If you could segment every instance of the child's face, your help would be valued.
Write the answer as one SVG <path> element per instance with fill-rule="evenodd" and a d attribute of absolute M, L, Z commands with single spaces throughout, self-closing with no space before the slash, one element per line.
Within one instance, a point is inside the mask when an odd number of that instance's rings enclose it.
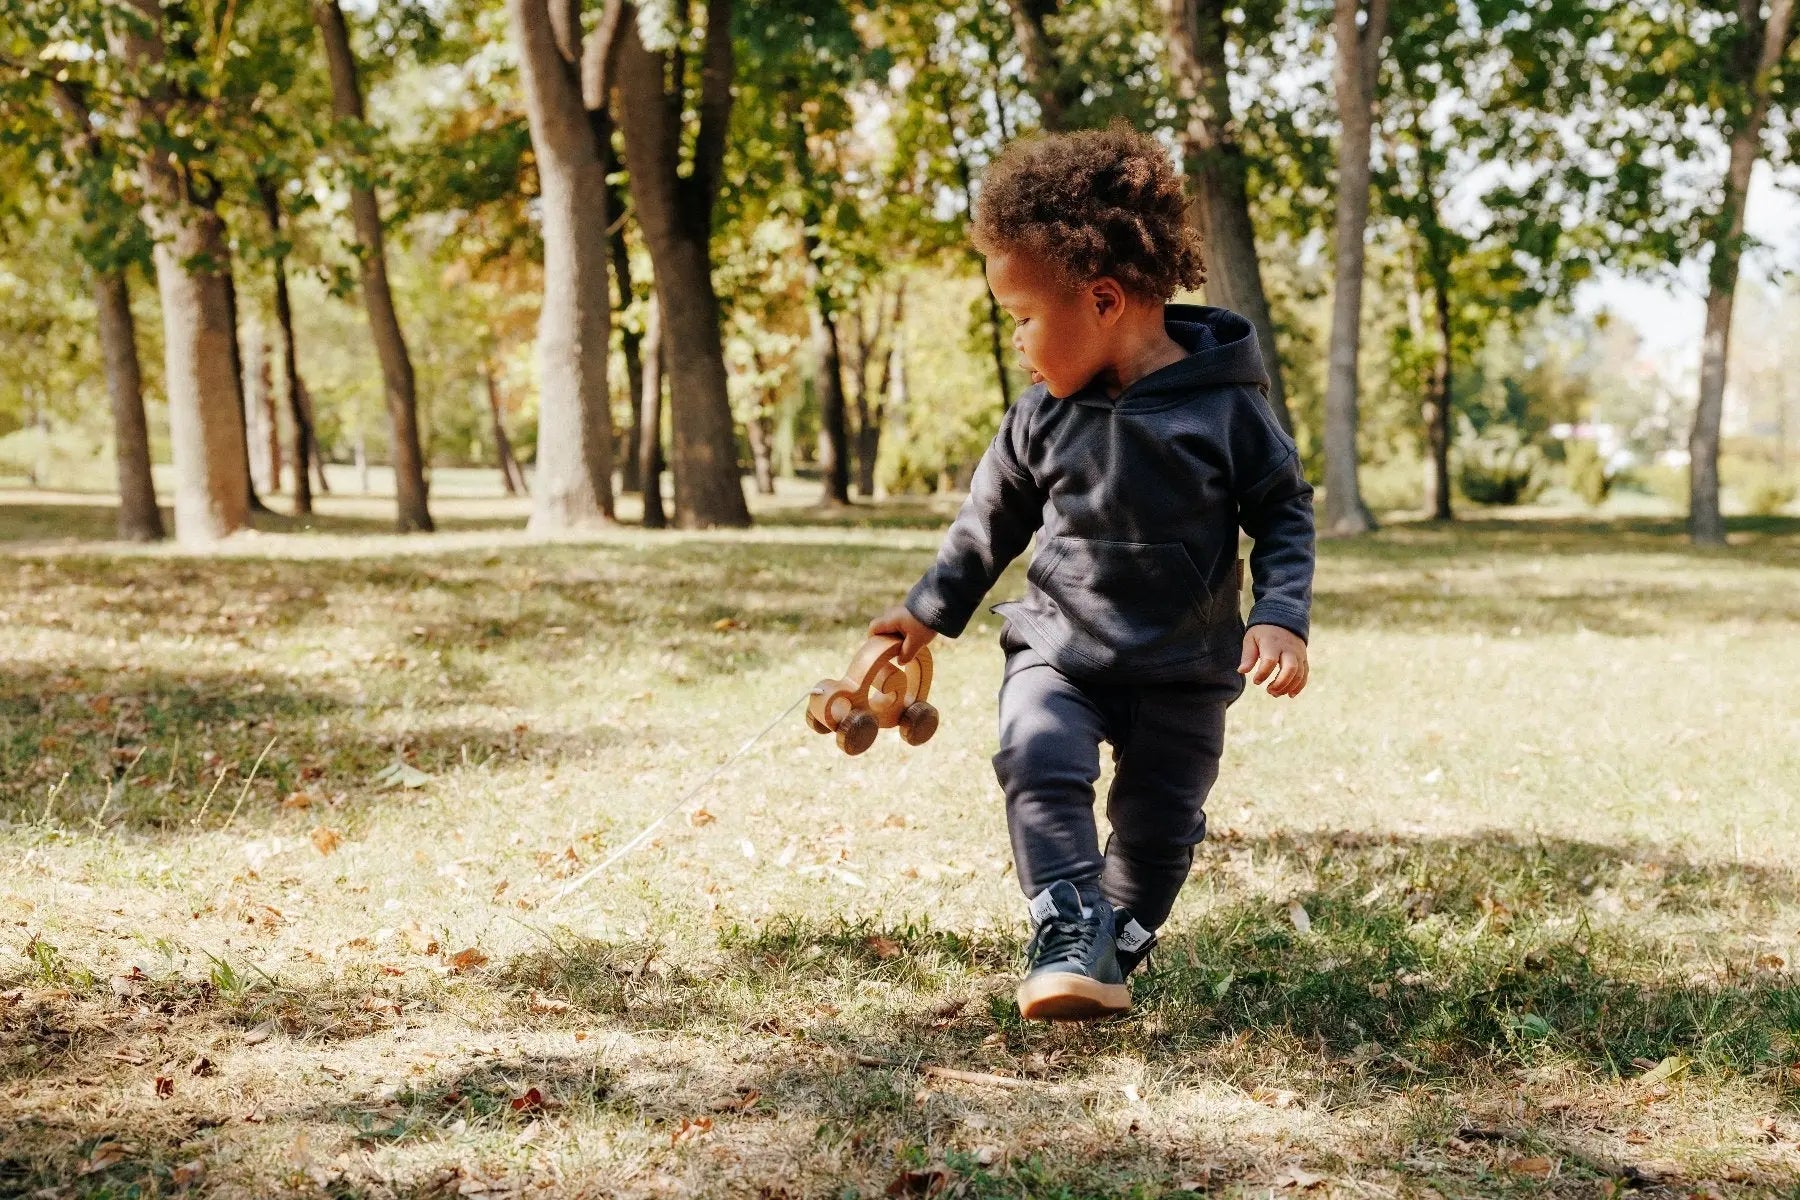
<path fill-rule="evenodd" d="M 1120 296 L 1115 282 L 1106 278 L 1089 287 L 1071 288 L 1058 274 L 1028 257 L 1024 252 L 997 250 L 986 258 L 986 279 L 998 303 L 1016 320 L 1012 343 L 1034 383 L 1044 382 L 1054 396 L 1065 397 L 1082 388 L 1106 365 L 1107 329 L 1117 320 Z"/>

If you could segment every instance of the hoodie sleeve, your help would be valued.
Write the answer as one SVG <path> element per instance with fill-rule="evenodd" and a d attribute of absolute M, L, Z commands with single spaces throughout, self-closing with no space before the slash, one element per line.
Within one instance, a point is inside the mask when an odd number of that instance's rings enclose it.
<path fill-rule="evenodd" d="M 1023 436 L 1023 404 L 1016 404 L 1005 414 L 999 431 L 976 468 L 968 496 L 942 544 L 935 563 L 909 592 L 905 604 L 914 617 L 940 634 L 954 638 L 961 634 L 981 601 L 1011 561 L 1023 551 L 1042 521 L 1043 495 L 1022 460 L 1018 448 Z"/>
<path fill-rule="evenodd" d="M 1248 403 L 1234 424 L 1231 454 L 1240 527 L 1255 541 L 1249 560 L 1255 600 L 1247 624 L 1268 624 L 1286 628 L 1305 640 L 1309 635 L 1314 559 L 1313 489 L 1302 473 L 1299 457 L 1292 439 L 1280 428 L 1267 404 L 1252 389 L 1246 389 Z"/>

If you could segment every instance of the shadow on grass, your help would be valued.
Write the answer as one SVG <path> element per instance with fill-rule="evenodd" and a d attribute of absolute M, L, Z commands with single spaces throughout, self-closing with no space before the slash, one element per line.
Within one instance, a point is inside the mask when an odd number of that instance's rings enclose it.
<path fill-rule="evenodd" d="M 779 1148 L 783 1164 L 829 1152 L 833 1183 L 881 1188 L 907 1171 L 945 1162 L 971 1195 L 1152 1196 L 1210 1162 L 1213 1185 L 1268 1186 L 1279 1163 L 1224 1124 L 1167 1144 L 1124 1136 L 1098 1103 L 1123 1059 L 1162 1089 L 1200 1086 L 1254 1112 L 1251 1088 L 1291 1088 L 1301 1109 L 1325 1113 L 1377 1106 L 1398 1131 L 1364 1160 L 1318 1162 L 1327 1171 L 1383 1170 L 1478 1189 L 1496 1182 L 1494 1154 L 1554 1155 L 1564 1162 L 1550 1193 L 1585 1194 L 1606 1177 L 1647 1185 L 1658 1170 L 1600 1156 L 1569 1122 L 1558 1069 L 1592 1080 L 1635 1078 L 1646 1063 L 1673 1059 L 1697 1086 L 1734 1079 L 1775 1113 L 1792 1106 L 1800 990 L 1786 971 L 1715 949 L 1701 974 L 1680 929 L 1658 930 L 1654 913 L 1758 915 L 1800 899 L 1800 878 L 1788 871 L 1702 864 L 1633 847 L 1493 834 L 1454 838 L 1288 835 L 1210 843 L 1195 870 L 1215 876 L 1223 900 L 1178 920 L 1135 985 L 1129 1017 L 1084 1028 L 1024 1025 L 1010 998 L 1021 943 L 1010 933 L 973 934 L 919 920 L 882 923 L 786 915 L 720 932 L 716 954 L 694 956 L 652 940 L 600 941 L 573 936 L 501 960 L 458 985 L 491 995 L 483 1028 L 612 1032 L 645 1038 L 629 1056 L 607 1052 L 608 1038 L 569 1039 L 566 1053 L 517 1050 L 444 1068 L 391 1094 L 258 1100 L 265 1121 L 331 1125 L 363 1148 L 455 1140 L 454 1122 L 510 1140 L 546 1111 L 559 1123 L 614 1120 L 654 1145 L 680 1144 L 693 1118 Z M 130 1002 L 179 1026 L 186 1041 L 273 1020 L 296 1045 L 356 1044 L 399 1018 L 464 1008 L 435 982 L 390 984 L 374 1012 L 354 999 L 380 982 L 342 975 L 301 987 L 254 982 L 229 995 L 208 981 L 156 981 Z M 192 1154 L 232 1154 L 215 1112 L 163 1113 L 149 1099 L 99 1120 L 59 1109 L 53 1122 L 20 1126 L 0 1184 L 31 1188 L 70 1179 L 102 1131 L 170 1149 L 116 1168 L 116 1178 L 152 1179 Z M 126 1035 L 34 1005 L 0 1006 L 0 1040 L 21 1048 L 6 1076 L 44 1089 L 107 1073 Z M 970 1113 L 996 1130 L 1036 1121 L 1059 1131 L 1030 1153 L 984 1166 L 954 1148 Z M 1286 901 L 1238 889 L 1233 865 L 1250 859 L 1311 880 L 1296 897 L 1310 913 L 1310 932 L 1297 931 Z M 941 1081 L 917 1073 L 932 1064 L 1020 1079 L 1025 1090 Z M 1789 1178 L 1746 1159 L 1737 1182 L 1779 1188 Z M 732 1186 L 783 1182 L 762 1163 L 733 1168 Z M 399 1178 L 395 1194 L 424 1194 L 442 1180 Z M 72 980 L 79 999 L 105 1004 L 105 985 Z M 1640 911 L 1639 925 L 1591 917 Z"/>
<path fill-rule="evenodd" d="M 341 794 L 352 807 L 376 804 L 398 793 L 383 793 L 377 776 L 398 762 L 432 776 L 497 764 L 558 761 L 614 745 L 627 731 L 604 723 L 574 734 L 547 735 L 523 725 L 459 723 L 383 729 L 370 719 L 384 707 L 356 700 L 350 692 L 303 686 L 277 672 L 220 670 L 184 674 L 139 670 L 121 675 L 48 669 L 14 670 L 0 696 L 0 819 L 80 824 L 92 820 L 131 830 L 170 829 L 201 817 L 216 825 L 245 797 L 238 820 L 250 826 L 279 812 L 280 801 L 301 790 L 320 803 Z"/>
<path fill-rule="evenodd" d="M 117 504 L 93 502 L 85 495 L 75 496 L 68 503 L 11 501 L 0 491 L 0 544 L 42 542 L 107 542 L 117 540 Z M 284 511 L 252 513 L 251 527 L 265 533 L 314 533 L 348 536 L 398 535 L 393 517 L 323 512 L 299 518 Z M 439 532 L 465 532 L 523 529 L 524 519 L 513 515 L 472 516 L 438 511 L 432 515 Z M 161 509 L 165 531 L 174 531 L 172 508 Z"/>

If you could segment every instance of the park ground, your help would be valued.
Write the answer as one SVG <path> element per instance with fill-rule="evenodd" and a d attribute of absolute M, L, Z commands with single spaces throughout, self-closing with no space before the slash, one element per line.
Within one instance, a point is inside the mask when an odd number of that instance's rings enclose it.
<path fill-rule="evenodd" d="M 1127 1019 L 1083 1028 L 1021 1024 L 1011 998 L 1025 922 L 989 761 L 1000 660 L 992 616 L 938 652 L 941 734 L 916 750 L 890 737 L 852 761 L 791 714 L 635 853 L 559 905 L 550 898 L 638 830 L 853 652 L 869 615 L 895 600 L 929 560 L 948 509 L 929 500 L 829 514 L 784 502 L 748 534 L 614 532 L 545 545 L 514 532 L 523 504 L 440 492 L 441 535 L 394 538 L 381 504 L 335 497 L 309 533 L 284 517 L 208 558 L 105 544 L 111 509 L 44 493 L 0 503 L 0 1196 L 1128 1197 L 1800 1196 L 1800 520 L 1738 520 L 1727 552 L 1693 552 L 1671 519 L 1487 518 L 1444 529 L 1411 523 L 1321 548 L 1312 687 L 1296 702 L 1249 695 L 1236 706 L 1208 842 Z"/>

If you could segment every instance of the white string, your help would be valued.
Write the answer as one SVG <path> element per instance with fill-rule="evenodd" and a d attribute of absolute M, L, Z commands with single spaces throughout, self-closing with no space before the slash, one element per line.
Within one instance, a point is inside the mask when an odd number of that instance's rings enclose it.
<path fill-rule="evenodd" d="M 551 908 L 598 876 L 638 846 L 665 821 L 704 789 L 728 767 L 747 752 L 811 696 L 810 688 L 761 730 L 750 738 L 731 755 L 715 767 L 709 774 L 672 804 L 660 815 L 629 841 L 617 849 L 605 859 L 564 886 L 547 901 L 543 908 Z"/>

